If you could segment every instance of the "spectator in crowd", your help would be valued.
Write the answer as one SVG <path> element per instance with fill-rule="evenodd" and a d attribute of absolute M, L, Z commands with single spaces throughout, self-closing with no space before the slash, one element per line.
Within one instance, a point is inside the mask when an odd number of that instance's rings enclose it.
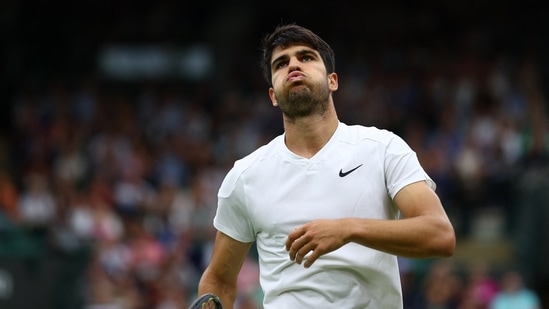
<path fill-rule="evenodd" d="M 489 265 L 480 262 L 476 262 L 469 266 L 465 271 L 466 280 L 464 290 L 459 309 L 487 309 L 493 298 L 499 290 L 499 284 L 493 277 L 490 271 Z"/>
<path fill-rule="evenodd" d="M 489 309 L 542 309 L 541 304 L 539 299 L 535 292 L 526 287 L 523 283 L 522 276 L 518 271 L 510 270 L 503 274 L 501 281 L 501 291 L 498 292 L 490 303 Z"/>
<path fill-rule="evenodd" d="M 462 279 L 459 275 L 457 265 L 449 259 L 442 259 L 433 263 L 430 267 L 422 283 L 420 291 L 421 295 L 418 296 L 415 303 L 413 304 L 413 308 L 422 309 L 458 309 L 464 293 L 464 284 Z"/>

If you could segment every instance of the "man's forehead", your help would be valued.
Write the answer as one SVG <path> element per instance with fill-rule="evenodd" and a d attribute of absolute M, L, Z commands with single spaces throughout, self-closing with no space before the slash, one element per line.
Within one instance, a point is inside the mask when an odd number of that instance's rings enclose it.
<path fill-rule="evenodd" d="M 285 55 L 286 54 L 288 55 L 296 53 L 311 52 L 318 53 L 315 49 L 307 45 L 303 44 L 290 44 L 288 45 L 280 45 L 274 48 L 272 53 L 271 60 L 278 58 Z"/>

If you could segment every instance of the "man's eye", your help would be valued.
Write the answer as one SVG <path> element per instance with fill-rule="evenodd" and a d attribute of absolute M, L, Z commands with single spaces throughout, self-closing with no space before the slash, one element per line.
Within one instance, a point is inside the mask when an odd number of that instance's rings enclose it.
<path fill-rule="evenodd" d="M 280 62 L 274 66 L 276 67 L 274 68 L 279 69 L 285 67 L 287 64 L 284 62 Z"/>
<path fill-rule="evenodd" d="M 308 62 L 313 61 L 316 59 L 313 56 L 309 55 L 305 55 L 301 58 L 301 62 Z"/>

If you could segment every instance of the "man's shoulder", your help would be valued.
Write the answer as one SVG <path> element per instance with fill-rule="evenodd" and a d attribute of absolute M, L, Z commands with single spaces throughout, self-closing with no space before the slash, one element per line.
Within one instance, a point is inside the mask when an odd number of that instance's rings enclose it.
<path fill-rule="evenodd" d="M 235 161 L 234 165 L 230 171 L 234 173 L 240 174 L 246 170 L 259 164 L 263 161 L 273 156 L 277 153 L 276 148 L 279 142 L 279 139 L 283 137 L 281 136 L 276 137 L 267 144 L 263 145 L 259 147 L 249 154 Z"/>
<path fill-rule="evenodd" d="M 273 157 L 277 153 L 276 149 L 278 141 L 281 137 L 276 137 L 270 142 L 258 148 L 249 154 L 235 161 L 235 163 L 226 175 L 219 192 L 220 196 L 227 196 L 235 187 L 244 174 L 252 169 L 261 168 L 260 164 L 269 158 Z"/>
<path fill-rule="evenodd" d="M 350 143 L 357 144 L 370 141 L 385 144 L 389 142 L 393 138 L 396 136 L 393 132 L 386 129 L 379 128 L 374 126 L 354 125 L 349 125 L 343 124 L 344 128 L 343 133 L 340 138 Z"/>
<path fill-rule="evenodd" d="M 278 140 L 282 137 L 280 136 L 276 137 L 267 144 L 262 145 L 249 154 L 240 159 L 235 162 L 235 164 L 248 165 L 252 165 L 268 157 L 272 156 L 275 152 Z"/>

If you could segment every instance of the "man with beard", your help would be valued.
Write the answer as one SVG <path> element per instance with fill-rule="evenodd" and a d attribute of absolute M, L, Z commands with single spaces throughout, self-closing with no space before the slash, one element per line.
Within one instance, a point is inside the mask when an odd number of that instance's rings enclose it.
<path fill-rule="evenodd" d="M 238 291 L 237 278 L 252 243 L 256 243 L 260 268 L 260 283 L 264 293 L 263 307 L 267 309 L 296 308 L 403 308 L 397 256 L 420 258 L 445 257 L 453 255 L 455 245 L 454 230 L 434 190 L 435 184 L 421 166 L 415 153 L 401 138 L 389 131 L 371 127 L 346 125 L 338 119 L 332 95 L 338 88 L 338 77 L 335 71 L 333 50 L 325 41 L 308 29 L 292 24 L 280 25 L 264 38 L 262 63 L 271 101 L 282 112 L 284 133 L 237 162 L 226 176 L 218 192 L 218 207 L 214 222 L 217 233 L 210 262 L 200 280 L 198 294 L 213 293 L 220 297 L 225 308 L 233 308 Z"/>

